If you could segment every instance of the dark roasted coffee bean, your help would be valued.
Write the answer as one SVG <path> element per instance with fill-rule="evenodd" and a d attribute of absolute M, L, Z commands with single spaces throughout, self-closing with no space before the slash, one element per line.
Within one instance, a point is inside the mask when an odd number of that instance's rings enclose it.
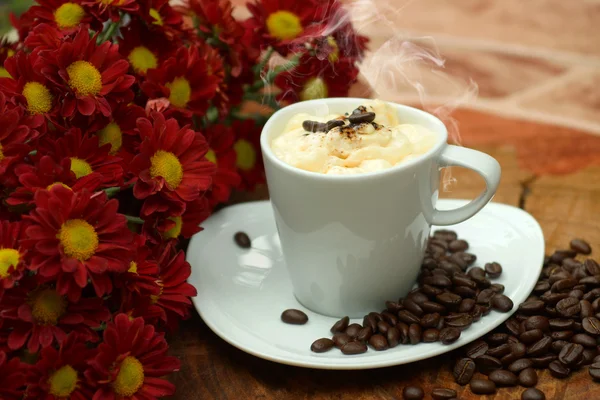
<path fill-rule="evenodd" d="M 572 271 L 576 268 L 581 267 L 583 264 L 576 260 L 572 258 L 567 258 L 563 260 L 562 265 L 566 270 L 572 273 Z"/>
<path fill-rule="evenodd" d="M 452 252 L 464 251 L 468 249 L 469 248 L 469 244 L 465 240 L 461 240 L 460 239 L 449 242 L 448 249 Z"/>
<path fill-rule="evenodd" d="M 580 344 L 585 347 L 590 348 L 595 348 L 597 344 L 596 339 L 593 337 L 587 334 L 576 334 L 571 338 L 571 342 L 578 344 Z"/>
<path fill-rule="evenodd" d="M 515 336 L 519 336 L 522 332 L 521 326 L 520 326 L 519 322 L 513 319 L 509 319 L 509 320 L 505 322 L 505 325 L 508 330 L 511 334 Z"/>
<path fill-rule="evenodd" d="M 328 351 L 334 347 L 334 343 L 331 339 L 327 338 L 320 338 L 322 339 L 318 339 L 312 343 L 311 347 L 311 351 L 318 353 L 322 353 Z"/>
<path fill-rule="evenodd" d="M 544 316 L 531 316 L 525 320 L 524 328 L 527 330 L 539 329 L 543 332 L 546 332 L 550 330 L 550 324 L 548 318 Z"/>
<path fill-rule="evenodd" d="M 550 319 L 549 322 L 550 328 L 553 330 L 565 330 L 572 329 L 573 327 L 573 323 L 574 321 L 567 319 Z"/>
<path fill-rule="evenodd" d="M 408 324 L 415 323 L 419 323 L 420 321 L 419 317 L 415 316 L 414 314 L 407 310 L 401 310 L 398 314 L 398 316 L 399 320 Z"/>
<path fill-rule="evenodd" d="M 510 358 L 506 356 L 501 359 L 502 363 L 507 365 L 520 358 L 524 357 L 527 352 L 527 348 L 524 343 L 517 342 L 513 342 L 511 343 L 509 339 L 509 343 L 511 347 L 511 351 L 509 354 L 511 357 Z"/>
<path fill-rule="evenodd" d="M 404 344 L 408 343 L 409 339 L 408 335 L 409 325 L 403 322 L 399 322 L 396 326 L 398 328 L 400 335 L 400 343 Z"/>
<path fill-rule="evenodd" d="M 423 342 L 428 343 L 436 342 L 439 340 L 440 332 L 439 330 L 434 328 L 429 328 L 431 329 L 426 329 L 422 334 L 422 338 Z"/>
<path fill-rule="evenodd" d="M 444 317 L 445 326 L 450 327 L 459 328 L 457 329 L 463 330 L 469 327 L 472 323 L 472 317 L 465 313 L 457 314 Z"/>
<path fill-rule="evenodd" d="M 528 314 L 534 314 L 539 312 L 543 310 L 545 305 L 544 301 L 539 300 L 536 300 L 532 301 L 528 301 L 520 304 L 518 310 L 523 313 Z"/>
<path fill-rule="evenodd" d="M 490 335 L 489 335 L 486 340 L 492 345 L 499 345 L 507 342 L 509 336 L 505 333 L 494 333 Z"/>
<path fill-rule="evenodd" d="M 570 297 L 561 300 L 556 304 L 556 309 L 559 314 L 564 317 L 572 317 L 580 313 L 581 307 L 578 299 Z"/>
<path fill-rule="evenodd" d="M 600 321 L 598 318 L 594 317 L 587 317 L 582 320 L 582 326 L 585 331 L 586 332 L 591 335 L 598 336 L 600 335 Z"/>
<path fill-rule="evenodd" d="M 490 286 L 490 289 L 494 291 L 495 293 L 500 294 L 504 293 L 505 289 L 504 285 L 497 283 L 495 283 Z"/>
<path fill-rule="evenodd" d="M 466 385 L 471 379 L 475 371 L 476 366 L 473 360 L 469 358 L 462 358 L 457 361 L 454 367 L 453 372 L 454 377 L 456 382 L 460 385 Z"/>
<path fill-rule="evenodd" d="M 572 278 L 574 277 L 567 271 L 563 268 L 562 267 L 555 270 L 554 270 L 552 274 L 549 276 L 548 280 L 551 285 L 560 280 Z"/>
<path fill-rule="evenodd" d="M 384 319 L 384 321 L 388 322 L 392 326 L 397 324 L 399 321 L 397 316 L 386 310 L 387 311 L 383 311 L 381 314 Z"/>
<path fill-rule="evenodd" d="M 457 308 L 460 303 L 463 300 L 460 296 L 453 293 L 446 292 L 436 296 L 437 301 L 439 302 L 446 307 L 451 308 Z"/>
<path fill-rule="evenodd" d="M 350 337 L 355 338 L 358 334 L 362 327 L 360 324 L 353 323 L 347 327 L 346 331 L 345 331 Z"/>
<path fill-rule="evenodd" d="M 581 267 L 575 268 L 572 273 L 573 278 L 576 279 L 580 280 L 588 276 L 587 269 L 586 271 L 585 265 Z M 574 287 L 584 290 L 586 289 L 585 284 L 580 281 L 579 280 L 579 284 Z"/>
<path fill-rule="evenodd" d="M 457 393 L 455 390 L 447 388 L 434 388 L 431 393 L 431 395 L 432 399 L 437 400 L 449 400 L 454 399 L 457 397 Z"/>
<path fill-rule="evenodd" d="M 584 294 L 583 290 L 575 289 L 572 290 L 568 292 L 569 297 L 573 297 L 578 299 L 580 300 L 582 299 Z"/>
<path fill-rule="evenodd" d="M 499 263 L 495 262 L 491 262 L 493 263 L 486 263 L 485 266 L 485 271 L 490 278 L 494 279 L 500 276 L 502 272 L 502 267 Z"/>
<path fill-rule="evenodd" d="M 492 371 L 497 369 L 501 369 L 502 365 L 501 361 L 497 358 L 486 354 L 478 357 L 475 362 L 480 372 L 487 374 Z"/>
<path fill-rule="evenodd" d="M 543 332 L 539 329 L 533 329 L 535 330 L 530 330 L 523 333 L 519 336 L 519 340 L 524 343 L 527 344 L 531 344 L 538 341 L 539 340 L 543 337 Z"/>
<path fill-rule="evenodd" d="M 400 333 L 399 329 L 395 326 L 392 326 L 388 331 L 386 336 L 388 344 L 390 348 L 396 347 L 400 342 Z"/>
<path fill-rule="evenodd" d="M 319 122 L 315 121 L 314 121 L 307 120 L 303 121 L 302 126 L 305 131 L 314 133 L 319 132 L 327 132 L 327 125 L 324 123 Z"/>
<path fill-rule="evenodd" d="M 492 297 L 496 295 L 496 294 L 493 290 L 489 289 L 484 289 L 478 295 L 476 300 L 478 304 L 486 305 L 489 306 L 491 301 Z"/>
<path fill-rule="evenodd" d="M 458 308 L 458 312 L 464 313 L 468 313 L 472 311 L 474 308 L 476 304 L 475 300 L 474 300 L 470 298 L 466 298 L 461 301 L 461 302 Z"/>
<path fill-rule="evenodd" d="M 354 341 L 352 342 L 346 343 L 341 349 L 342 353 L 347 355 L 351 355 L 365 353 L 368 349 L 365 343 Z"/>
<path fill-rule="evenodd" d="M 286 309 L 281 315 L 281 320 L 287 324 L 302 325 L 308 322 L 308 317 L 303 311 L 295 309 Z"/>
<path fill-rule="evenodd" d="M 534 293 L 543 293 L 549 290 L 550 290 L 551 286 L 549 282 L 545 281 L 541 281 L 537 283 L 533 290 Z"/>
<path fill-rule="evenodd" d="M 580 284 L 584 284 L 590 287 L 593 287 L 600 286 L 600 275 L 596 275 L 592 276 L 588 276 L 580 279 L 579 282 Z"/>
<path fill-rule="evenodd" d="M 470 382 L 470 388 L 473 394 L 492 394 L 496 392 L 496 385 L 493 381 L 480 379 L 472 379 Z"/>
<path fill-rule="evenodd" d="M 551 346 L 551 351 L 557 354 L 564 348 L 564 346 L 570 343 L 564 340 L 554 340 Z"/>
<path fill-rule="evenodd" d="M 374 350 L 379 351 L 387 350 L 389 347 L 386 337 L 380 334 L 375 334 L 375 335 L 370 336 L 369 343 Z"/>
<path fill-rule="evenodd" d="M 477 284 L 471 279 L 469 277 L 455 276 L 452 280 L 455 286 L 460 287 L 462 286 L 467 287 L 473 289 L 477 289 Z"/>
<path fill-rule="evenodd" d="M 518 379 L 520 385 L 526 387 L 531 387 L 535 386 L 538 382 L 538 378 L 537 374 L 533 368 L 527 368 L 522 370 L 519 374 Z"/>
<path fill-rule="evenodd" d="M 552 341 L 551 337 L 546 336 L 535 343 L 527 349 L 528 356 L 532 357 L 536 357 L 541 356 L 545 354 L 549 351 Z"/>
<path fill-rule="evenodd" d="M 569 368 L 565 366 L 560 362 L 556 360 L 550 363 L 548 367 L 550 371 L 551 375 L 552 375 L 557 378 L 562 379 L 567 378 L 571 372 Z"/>
<path fill-rule="evenodd" d="M 422 308 L 410 298 L 404 300 L 403 304 L 404 308 L 412 313 L 418 317 L 422 316 L 424 313 Z"/>
<path fill-rule="evenodd" d="M 466 352 L 467 356 L 474 359 L 482 355 L 486 354 L 489 348 L 489 345 L 483 340 L 478 340 L 466 346 Z"/>
<path fill-rule="evenodd" d="M 559 264 L 566 258 L 572 258 L 576 256 L 576 252 L 572 250 L 556 250 L 552 255 L 550 259 L 550 261 L 554 263 Z"/>
<path fill-rule="evenodd" d="M 557 292 L 557 293 L 570 291 L 574 286 L 578 284 L 577 280 L 573 278 L 565 278 L 567 279 L 562 279 L 557 281 L 552 285 L 551 290 L 553 292 Z"/>
<path fill-rule="evenodd" d="M 373 335 L 373 331 L 371 327 L 369 326 L 365 326 L 360 330 L 356 336 L 356 340 L 363 342 L 367 342 L 372 335 Z"/>
<path fill-rule="evenodd" d="M 600 273 L 600 264 L 594 260 L 592 259 L 587 259 L 584 263 L 585 268 L 588 274 L 592 276 L 599 275 Z"/>
<path fill-rule="evenodd" d="M 592 303 L 587 300 L 580 300 L 580 306 L 581 310 L 580 313 L 580 317 L 583 319 L 590 317 L 592 317 L 594 314 Z"/>
<path fill-rule="evenodd" d="M 583 330 L 582 325 L 580 322 L 574 321 L 573 326 L 573 330 L 577 332 L 579 332 Z"/>
<path fill-rule="evenodd" d="M 443 289 L 433 286 L 425 284 L 421 288 L 422 293 L 430 297 L 434 297 L 439 294 L 443 293 Z M 424 302 L 423 304 L 419 305 L 423 306 Z"/>
<path fill-rule="evenodd" d="M 328 131 L 336 127 L 344 126 L 345 124 L 343 120 L 335 119 L 326 122 L 326 130 Z"/>
<path fill-rule="evenodd" d="M 518 379 L 516 375 L 510 371 L 499 369 L 500 370 L 495 370 L 491 372 L 488 377 L 492 381 L 498 386 L 516 386 L 518 382 Z"/>
<path fill-rule="evenodd" d="M 460 337 L 461 333 L 460 329 L 449 327 L 445 327 L 447 328 L 443 328 L 440 332 L 440 341 L 444 344 L 450 344 L 455 342 Z"/>
<path fill-rule="evenodd" d="M 589 376 L 590 375 L 594 380 L 599 381 L 600 381 L 600 362 L 596 362 L 592 364 L 588 367 Z"/>
<path fill-rule="evenodd" d="M 404 308 L 401 304 L 391 301 L 386 301 L 385 305 L 386 305 L 387 310 L 394 314 L 398 314 L 396 313 Z"/>
<path fill-rule="evenodd" d="M 409 326 L 408 335 L 410 344 L 418 344 L 421 340 L 422 330 L 419 324 L 414 323 Z"/>
<path fill-rule="evenodd" d="M 459 251 L 454 253 L 449 256 L 449 260 L 453 263 L 457 265 L 460 269 L 464 271 L 472 263 L 468 262 L 469 258 L 465 253 Z"/>
<path fill-rule="evenodd" d="M 408 298 L 414 302 L 419 305 L 422 305 L 424 302 L 429 300 L 428 296 L 420 291 L 414 291 L 416 292 L 411 292 Z"/>
<path fill-rule="evenodd" d="M 514 373 L 518 373 L 523 370 L 529 368 L 533 367 L 533 363 L 534 362 L 529 359 L 525 358 L 522 358 L 515 361 L 508 366 L 508 370 Z"/>
<path fill-rule="evenodd" d="M 574 331 L 553 331 L 550 335 L 550 337 L 554 340 L 568 340 L 574 335 Z"/>
<path fill-rule="evenodd" d="M 363 327 L 370 327 L 372 331 L 373 332 L 377 331 L 377 320 L 371 315 L 366 315 L 363 319 Z"/>
<path fill-rule="evenodd" d="M 596 312 L 600 311 L 600 297 L 595 299 L 591 303 L 593 311 Z M 589 291 L 588 293 L 590 293 Z"/>
<path fill-rule="evenodd" d="M 583 357 L 583 351 L 584 349 L 582 345 L 572 343 L 568 343 L 563 347 L 558 356 L 559 361 L 566 366 L 571 367 L 578 363 Z"/>
<path fill-rule="evenodd" d="M 332 333 L 343 332 L 348 328 L 349 322 L 349 317 L 345 316 L 334 324 L 330 330 Z"/>
<path fill-rule="evenodd" d="M 383 318 L 379 313 L 375 312 L 370 312 L 368 315 L 372 317 L 378 322 L 383 320 Z"/>
<path fill-rule="evenodd" d="M 581 239 L 572 239 L 570 243 L 570 248 L 574 251 L 581 254 L 588 255 L 592 252 L 591 247 L 585 240 Z"/>
<path fill-rule="evenodd" d="M 471 253 L 466 252 L 462 253 L 456 253 L 450 257 L 453 258 L 457 256 L 461 257 L 461 258 L 467 265 L 468 266 L 472 265 L 477 259 L 476 255 L 475 255 Z"/>
<path fill-rule="evenodd" d="M 434 276 L 426 277 L 423 281 L 424 283 L 433 286 L 443 288 L 450 288 L 452 285 L 452 281 L 447 276 L 441 275 L 432 275 Z"/>
<path fill-rule="evenodd" d="M 473 289 L 465 286 L 458 286 L 453 289 L 454 293 L 462 297 L 463 298 L 473 298 L 473 299 L 477 297 L 478 291 L 477 289 Z"/>
<path fill-rule="evenodd" d="M 513 304 L 512 300 L 508 297 L 502 294 L 495 294 L 491 299 L 491 305 L 494 310 L 502 312 L 508 312 L 513 309 Z M 487 290 L 492 290 L 490 289 L 484 289 Z"/>
<path fill-rule="evenodd" d="M 586 365 L 590 364 L 594 362 L 594 358 L 598 355 L 598 350 L 596 349 L 585 348 L 583 352 L 583 356 L 584 360 L 583 364 Z"/>
<path fill-rule="evenodd" d="M 534 357 L 528 358 L 534 363 L 534 367 L 539 368 L 547 368 L 549 364 L 553 361 L 557 359 L 557 356 L 554 354 L 549 354 L 542 356 L 538 357 Z"/>
<path fill-rule="evenodd" d="M 387 334 L 388 329 L 389 331 L 390 326 L 387 322 L 383 321 L 379 321 L 377 324 L 377 331 L 382 334 Z"/>
<path fill-rule="evenodd" d="M 353 124 L 368 123 L 369 123 L 373 122 L 375 118 L 375 113 L 371 112 L 363 112 L 365 113 L 356 114 L 352 114 L 346 118 Z"/>
<path fill-rule="evenodd" d="M 458 239 L 457 238 L 457 236 L 456 232 L 449 230 L 443 229 L 439 229 L 441 230 L 437 230 L 433 233 L 433 237 L 437 239 L 447 241 L 447 242 Z"/>
<path fill-rule="evenodd" d="M 476 305 L 472 311 L 468 314 L 472 317 L 473 321 L 474 322 L 475 322 L 479 321 L 482 316 L 484 311 L 482 307 L 484 306 Z"/>
<path fill-rule="evenodd" d="M 346 344 L 352 341 L 352 338 L 348 335 L 345 333 L 341 333 L 341 332 L 333 335 L 332 339 L 336 347 L 341 348 Z"/>
<path fill-rule="evenodd" d="M 244 232 L 236 232 L 234 236 L 234 242 L 241 248 L 247 249 L 251 247 L 251 240 L 248 235 Z"/>
<path fill-rule="evenodd" d="M 439 313 L 433 313 L 429 314 L 426 314 L 421 317 L 420 321 L 420 325 L 424 328 L 435 328 L 439 324 L 441 317 Z"/>
<path fill-rule="evenodd" d="M 425 301 L 421 306 L 424 311 L 428 313 L 434 313 L 445 314 L 447 310 L 445 309 L 447 308 L 442 305 L 431 301 Z"/>
<path fill-rule="evenodd" d="M 511 352 L 511 345 L 507 343 L 505 343 L 493 348 L 491 348 L 485 353 L 488 355 L 496 358 L 500 358 Z"/>
<path fill-rule="evenodd" d="M 425 394 L 422 388 L 417 386 L 406 386 L 403 390 L 403 399 L 406 400 L 420 400 L 424 398 Z"/>

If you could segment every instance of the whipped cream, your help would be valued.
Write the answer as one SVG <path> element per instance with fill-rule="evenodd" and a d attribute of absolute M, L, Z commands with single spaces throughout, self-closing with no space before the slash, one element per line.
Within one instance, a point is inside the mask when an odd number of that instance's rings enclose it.
<path fill-rule="evenodd" d="M 275 138 L 271 144 L 272 150 L 277 157 L 289 165 L 305 170 L 324 174 L 339 175 L 357 174 L 383 170 L 408 160 L 415 158 L 431 149 L 437 141 L 437 137 L 434 133 L 419 125 L 403 124 L 399 120 L 396 109 L 388 103 L 378 100 L 365 102 L 366 111 L 375 113 L 375 121 L 356 124 L 350 124 L 345 115 L 330 115 L 323 117 L 312 116 L 306 113 L 299 113 L 291 118 L 282 134 Z M 345 125 L 331 129 L 326 132 L 309 132 L 303 128 L 303 122 L 308 120 L 324 123 L 335 119 L 345 120 Z"/>

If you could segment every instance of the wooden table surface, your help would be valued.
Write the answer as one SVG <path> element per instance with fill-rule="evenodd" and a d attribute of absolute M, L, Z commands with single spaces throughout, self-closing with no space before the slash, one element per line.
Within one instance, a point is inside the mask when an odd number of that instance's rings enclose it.
<path fill-rule="evenodd" d="M 600 137 L 558 127 L 503 118 L 475 111 L 459 110 L 455 115 L 460 124 L 463 145 L 489 153 L 501 162 L 503 173 L 501 184 L 494 201 L 521 207 L 533 215 L 541 225 L 545 234 L 547 252 L 566 247 L 573 237 L 585 238 L 594 247 L 596 258 L 600 253 L 600 152 L 585 154 L 589 149 L 599 149 Z M 451 372 L 453 353 L 409 365 L 362 371 L 323 371 L 281 365 L 249 355 L 228 344 L 213 333 L 194 312 L 193 318 L 183 323 L 177 336 L 170 338 L 172 353 L 182 360 L 181 371 L 170 378 L 178 386 L 174 399 L 221 399 L 225 400 L 260 399 L 278 400 L 291 399 L 387 399 L 401 399 L 402 388 L 409 384 L 419 384 L 428 394 L 436 385 L 456 389 L 460 399 L 519 399 L 523 388 L 500 389 L 495 396 L 479 396 L 472 394 L 468 388 L 455 384 Z M 547 371 L 541 374 L 537 387 L 545 392 L 547 399 L 600 399 L 600 385 L 592 382 L 585 368 L 564 381 L 551 377 Z M 441 197 L 471 198 L 484 186 L 477 175 L 455 167 L 451 172 L 457 183 Z M 265 191 L 249 195 L 236 196 L 234 202 L 266 197 Z"/>

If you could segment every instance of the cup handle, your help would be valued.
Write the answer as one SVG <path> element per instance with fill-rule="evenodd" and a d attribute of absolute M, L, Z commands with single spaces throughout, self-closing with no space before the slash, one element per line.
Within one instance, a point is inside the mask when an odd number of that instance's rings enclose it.
<path fill-rule="evenodd" d="M 459 166 L 471 169 L 479 174 L 485 180 L 486 188 L 478 197 L 462 207 L 452 210 L 443 211 L 434 209 L 429 222 L 433 225 L 443 226 L 457 224 L 470 218 L 482 209 L 493 197 L 498 187 L 501 175 L 501 169 L 497 160 L 485 153 L 463 147 L 448 145 L 439 157 L 438 163 L 440 169 L 445 167 L 454 166 Z"/>

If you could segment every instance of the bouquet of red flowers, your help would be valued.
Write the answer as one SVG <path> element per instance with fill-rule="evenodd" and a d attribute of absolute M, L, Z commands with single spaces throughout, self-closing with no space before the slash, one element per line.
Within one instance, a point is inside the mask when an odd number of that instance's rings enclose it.
<path fill-rule="evenodd" d="M 176 7 L 165 0 L 41 0 L 13 22 L 19 36 L 16 42 L 0 41 L 0 368 L 0 399 L 151 399 L 172 394 L 176 388 L 162 377 L 180 368 L 177 358 L 168 356 L 165 334 L 176 329 L 179 320 L 188 317 L 195 288 L 186 282 L 191 270 L 178 240 L 194 235 L 215 206 L 228 200 L 232 190 L 251 190 L 264 180 L 258 139 L 262 125 L 272 111 L 289 102 L 331 96 L 344 96 L 356 78 L 367 40 L 355 32 L 343 7 L 335 0 L 258 0 L 246 5 L 251 14 L 246 20 L 234 19 L 230 0 L 190 0 Z M 260 113 L 250 112 L 249 102 L 261 102 Z"/>

